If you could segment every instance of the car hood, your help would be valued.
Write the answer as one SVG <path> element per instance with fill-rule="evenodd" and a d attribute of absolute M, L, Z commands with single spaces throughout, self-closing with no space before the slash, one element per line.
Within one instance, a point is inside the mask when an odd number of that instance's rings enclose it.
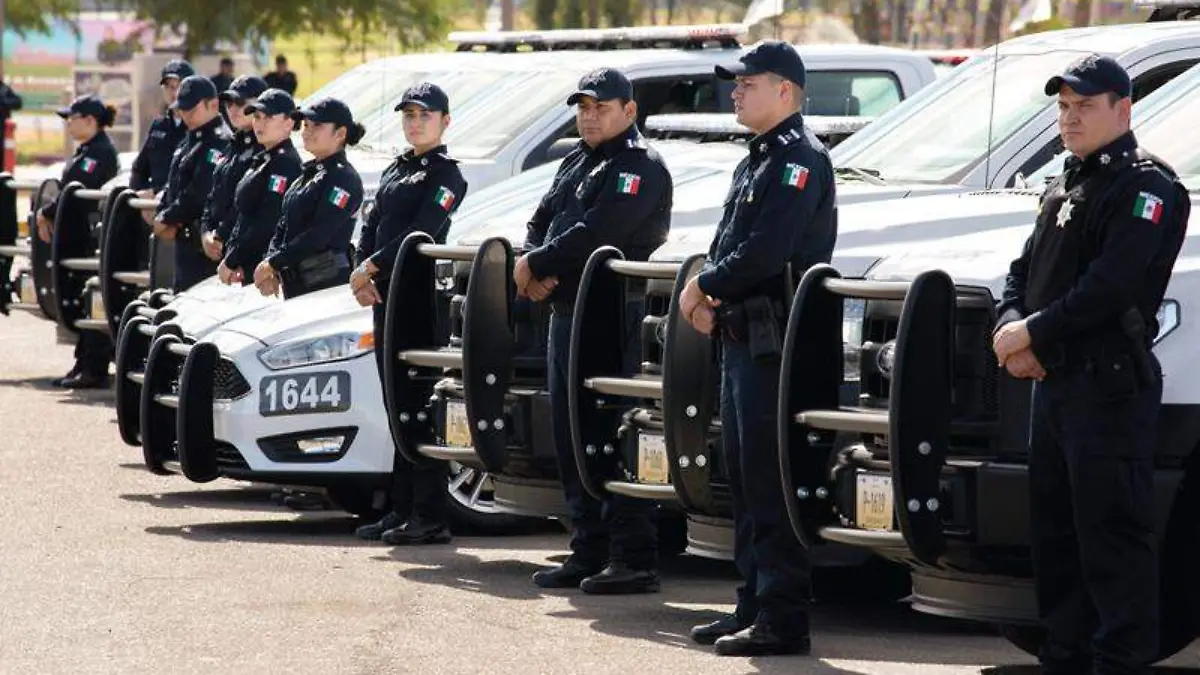
<path fill-rule="evenodd" d="M 264 297 L 253 285 L 245 286 L 228 286 L 222 283 L 214 276 L 206 279 L 180 295 L 166 306 L 178 312 L 172 322 L 181 327 L 185 335 L 199 337 L 221 324 L 229 320 L 271 304 L 281 304 L 280 299 L 273 297 Z"/>
<path fill-rule="evenodd" d="M 269 345 L 302 337 L 310 334 L 314 336 L 351 329 L 369 331 L 372 325 L 372 311 L 357 304 L 347 284 L 318 291 L 282 302 L 276 302 L 239 316 L 222 325 L 223 330 L 234 331 L 255 338 Z"/>

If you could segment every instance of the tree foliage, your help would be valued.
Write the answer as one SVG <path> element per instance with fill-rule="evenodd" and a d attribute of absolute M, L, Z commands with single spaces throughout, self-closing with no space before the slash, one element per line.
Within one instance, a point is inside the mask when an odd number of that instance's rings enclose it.
<path fill-rule="evenodd" d="M 5 4 L 4 21 L 4 26 L 21 35 L 32 33 L 48 31 L 52 22 L 57 19 L 70 20 L 78 7 L 78 0 L 8 0 Z"/>

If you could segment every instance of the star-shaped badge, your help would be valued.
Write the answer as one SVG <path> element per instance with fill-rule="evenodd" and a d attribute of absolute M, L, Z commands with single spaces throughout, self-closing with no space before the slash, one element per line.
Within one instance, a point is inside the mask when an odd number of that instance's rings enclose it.
<path fill-rule="evenodd" d="M 1074 208 L 1074 206 L 1069 197 L 1061 206 L 1057 214 L 1057 219 L 1056 226 L 1063 229 L 1070 219 Z"/>
<path fill-rule="evenodd" d="M 1099 160 L 1102 165 L 1107 165 L 1111 162 L 1111 158 L 1109 154 L 1104 153 L 1100 155 Z"/>

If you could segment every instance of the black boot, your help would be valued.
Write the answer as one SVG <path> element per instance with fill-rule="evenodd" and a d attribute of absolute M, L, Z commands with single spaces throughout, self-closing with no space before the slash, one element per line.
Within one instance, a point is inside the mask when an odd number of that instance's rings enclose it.
<path fill-rule="evenodd" d="M 107 374 L 103 375 L 96 375 L 91 373 L 83 372 L 73 376 L 59 381 L 56 385 L 62 388 L 77 390 L 82 389 L 99 389 L 108 388 L 109 384 L 109 378 Z"/>
<path fill-rule="evenodd" d="M 355 531 L 355 536 L 361 539 L 371 541 L 376 541 L 380 540 L 384 532 L 403 525 L 406 520 L 406 517 L 393 511 L 388 513 L 380 520 L 370 524 L 358 527 Z"/>
<path fill-rule="evenodd" d="M 768 624 L 761 622 L 736 633 L 719 638 L 715 643 L 715 650 L 717 654 L 725 656 L 756 656 L 796 654 L 809 655 L 811 648 L 810 638 L 807 632 L 790 635 L 781 634 Z"/>
<path fill-rule="evenodd" d="M 574 556 L 570 556 L 561 566 L 554 568 L 539 571 L 534 573 L 532 578 L 534 583 L 541 588 L 557 589 L 562 588 L 579 588 L 583 580 L 597 573 L 602 569 L 600 565 L 589 564 L 579 560 Z"/>
<path fill-rule="evenodd" d="M 692 640 L 698 644 L 705 645 L 712 645 L 721 637 L 734 634 L 746 628 L 750 625 L 738 619 L 737 614 L 730 614 L 711 623 L 693 627 L 690 634 Z"/>
<path fill-rule="evenodd" d="M 617 595 L 622 594 L 654 593 L 660 591 L 660 583 L 658 574 L 656 570 L 644 570 L 634 569 L 621 562 L 612 562 L 604 570 L 582 580 L 579 586 L 582 591 L 589 594 Z"/>
<path fill-rule="evenodd" d="M 383 532 L 380 539 L 385 543 L 393 545 L 408 545 L 446 543 L 450 542 L 452 538 L 451 532 L 445 523 L 424 521 L 417 517 L 412 517 L 401 525 Z"/>

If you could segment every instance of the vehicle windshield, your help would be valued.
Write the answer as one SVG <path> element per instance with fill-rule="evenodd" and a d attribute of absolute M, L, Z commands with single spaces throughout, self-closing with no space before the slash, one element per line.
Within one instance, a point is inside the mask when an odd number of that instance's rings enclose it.
<path fill-rule="evenodd" d="M 958 66 L 953 72 L 922 89 L 915 95 L 834 148 L 832 158 L 836 166 L 877 170 L 886 181 L 947 183 L 959 180 L 986 156 L 989 146 L 994 148 L 1053 104 L 1042 90 L 1044 82 L 1079 56 L 1077 52 L 1055 51 L 1042 54 L 1001 55 L 998 61 L 989 54 Z"/>
<path fill-rule="evenodd" d="M 1140 146 L 1157 155 L 1173 167 L 1189 191 L 1200 191 L 1200 147 L 1195 130 L 1196 109 L 1200 106 L 1200 68 L 1193 68 L 1189 75 L 1179 77 L 1134 107 L 1133 130 Z M 1050 161 L 1026 180 L 1036 188 L 1060 173 L 1070 152 L 1064 151 Z M 1153 101 L 1160 96 L 1171 100 L 1160 106 L 1153 105 Z"/>

